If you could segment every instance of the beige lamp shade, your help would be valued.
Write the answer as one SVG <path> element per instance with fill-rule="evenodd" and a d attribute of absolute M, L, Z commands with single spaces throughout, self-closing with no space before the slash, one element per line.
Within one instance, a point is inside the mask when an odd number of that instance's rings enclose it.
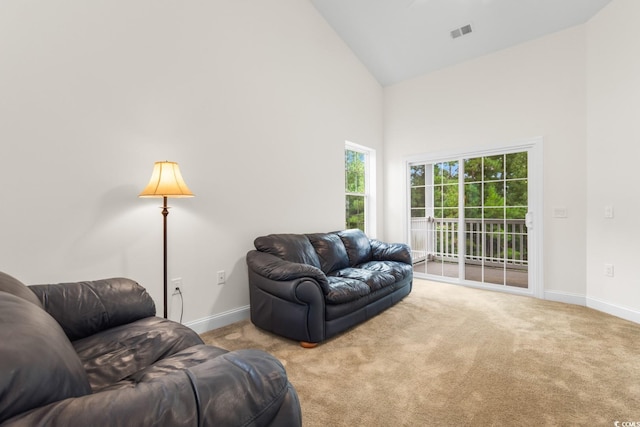
<path fill-rule="evenodd" d="M 139 197 L 194 197 L 194 195 L 187 186 L 180 172 L 179 165 L 175 162 L 163 161 L 165 162 L 155 162 L 151 178 L 148 184 L 139 195 Z"/>

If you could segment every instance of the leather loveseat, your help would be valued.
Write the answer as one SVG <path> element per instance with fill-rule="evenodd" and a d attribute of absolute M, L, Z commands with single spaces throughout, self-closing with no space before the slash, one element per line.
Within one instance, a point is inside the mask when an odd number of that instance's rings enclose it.
<path fill-rule="evenodd" d="M 141 286 L 130 280 L 121 278 L 64 284 L 26 286 L 14 278 L 0 272 L 0 426 L 267 426 L 301 426 L 301 413 L 297 395 L 279 361 L 267 353 L 256 350 L 228 351 L 204 344 L 196 333 L 179 323 L 156 317 L 153 300 Z"/>
<path fill-rule="evenodd" d="M 335 232 L 307 234 L 275 234 L 259 237 L 254 241 L 256 250 L 249 251 L 246 257 L 249 277 L 251 320 L 257 327 L 300 342 L 303 347 L 310 347 L 370 318 L 396 303 L 410 293 L 413 279 L 411 253 L 407 244 L 391 244 L 368 238 L 362 231 L 354 229 Z"/>

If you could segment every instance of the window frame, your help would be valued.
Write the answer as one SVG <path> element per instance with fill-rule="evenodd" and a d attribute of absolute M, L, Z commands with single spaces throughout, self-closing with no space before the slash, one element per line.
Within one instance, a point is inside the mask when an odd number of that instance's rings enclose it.
<path fill-rule="evenodd" d="M 343 186 L 344 190 L 344 199 L 345 203 L 348 195 L 363 195 L 364 199 L 365 215 L 364 213 L 365 234 L 371 238 L 376 238 L 376 150 L 372 148 L 349 141 L 345 141 L 343 153 L 343 158 L 345 158 L 346 151 L 354 151 L 364 155 L 365 175 L 365 189 L 364 194 L 347 192 L 346 181 Z M 345 212 L 344 223 L 346 228 L 346 210 Z"/>

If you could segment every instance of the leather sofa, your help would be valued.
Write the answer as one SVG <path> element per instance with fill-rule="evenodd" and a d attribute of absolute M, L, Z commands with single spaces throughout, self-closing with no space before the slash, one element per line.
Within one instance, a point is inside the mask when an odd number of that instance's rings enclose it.
<path fill-rule="evenodd" d="M 251 321 L 257 327 L 300 342 L 303 347 L 311 347 L 370 318 L 398 302 L 411 292 L 413 277 L 411 253 L 407 244 L 392 244 L 369 238 L 360 230 L 351 229 L 336 232 L 307 234 L 272 234 L 256 238 L 254 242 L 255 249 L 248 252 L 246 257 L 249 279 Z"/>
<path fill-rule="evenodd" d="M 196 333 L 181 324 L 155 316 L 155 305 L 145 289 L 131 280 L 118 278 L 87 282 L 26 286 L 13 277 L 0 272 L 0 423 L 2 427 L 29 426 L 301 426 L 300 402 L 280 362 L 269 354 L 256 350 L 229 351 L 204 344 Z"/>

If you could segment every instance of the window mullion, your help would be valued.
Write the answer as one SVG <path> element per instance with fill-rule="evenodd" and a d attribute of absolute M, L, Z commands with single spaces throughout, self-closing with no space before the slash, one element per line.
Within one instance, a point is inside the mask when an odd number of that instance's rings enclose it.
<path fill-rule="evenodd" d="M 466 240 L 465 213 L 465 180 L 464 159 L 459 157 L 458 162 L 458 184 L 459 188 L 458 195 L 458 274 L 459 280 L 465 281 Z"/>

